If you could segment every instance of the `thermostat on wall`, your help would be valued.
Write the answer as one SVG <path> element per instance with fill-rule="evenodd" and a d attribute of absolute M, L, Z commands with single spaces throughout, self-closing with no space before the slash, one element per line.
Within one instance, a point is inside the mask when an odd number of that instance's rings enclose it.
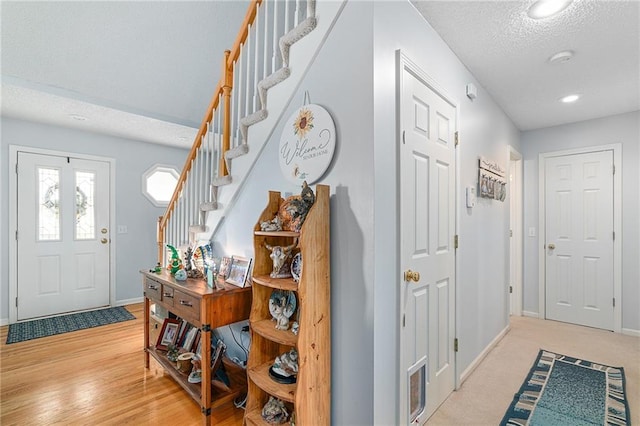
<path fill-rule="evenodd" d="M 468 208 L 472 208 L 475 206 L 476 200 L 476 189 L 473 187 L 467 187 L 466 190 L 466 205 Z"/>

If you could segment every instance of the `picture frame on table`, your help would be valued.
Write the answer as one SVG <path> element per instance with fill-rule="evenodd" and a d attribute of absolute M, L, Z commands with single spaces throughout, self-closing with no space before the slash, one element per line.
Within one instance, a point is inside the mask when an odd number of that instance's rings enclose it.
<path fill-rule="evenodd" d="M 228 283 L 240 287 L 245 287 L 246 282 L 248 277 L 252 261 L 252 258 L 246 258 L 238 256 L 233 256 L 232 261 L 226 281 Z"/>
<path fill-rule="evenodd" d="M 223 257 L 220 261 L 220 266 L 218 271 L 218 275 L 222 277 L 227 278 L 230 271 L 230 269 L 232 262 L 233 257 Z"/>
<path fill-rule="evenodd" d="M 156 349 L 167 350 L 169 345 L 174 345 L 177 338 L 180 326 L 180 322 L 178 319 L 170 318 L 165 318 L 163 324 L 161 331 L 160 331 L 156 345 Z"/>

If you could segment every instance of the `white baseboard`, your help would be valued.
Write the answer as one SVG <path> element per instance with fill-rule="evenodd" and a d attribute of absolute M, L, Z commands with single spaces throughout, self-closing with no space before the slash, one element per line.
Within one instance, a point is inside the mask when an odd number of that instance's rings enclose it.
<path fill-rule="evenodd" d="M 630 329 L 626 328 L 622 328 L 622 334 L 636 337 L 640 337 L 640 330 Z"/>
<path fill-rule="evenodd" d="M 465 381 L 478 366 L 489 353 L 504 337 L 508 333 L 510 329 L 510 325 L 507 325 L 487 346 L 476 358 L 462 373 L 460 379 L 460 386 Z"/>
<path fill-rule="evenodd" d="M 539 318 L 541 318 L 540 317 L 539 313 L 535 312 L 527 311 L 523 311 L 523 313 L 522 313 L 524 317 Z"/>
<path fill-rule="evenodd" d="M 7 318 L 1 318 L 0 321 L 0 326 L 4 326 L 9 324 L 9 319 Z"/>
<path fill-rule="evenodd" d="M 116 301 L 113 305 L 114 307 L 117 306 L 123 306 L 133 304 L 141 303 L 144 301 L 144 297 L 138 297 L 140 298 L 136 298 L 121 300 Z"/>

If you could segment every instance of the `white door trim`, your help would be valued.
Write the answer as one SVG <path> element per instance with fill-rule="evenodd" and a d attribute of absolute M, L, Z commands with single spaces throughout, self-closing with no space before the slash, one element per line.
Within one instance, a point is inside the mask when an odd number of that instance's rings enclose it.
<path fill-rule="evenodd" d="M 399 163 L 400 142 L 402 137 L 401 114 L 401 101 L 403 89 L 403 70 L 411 73 L 456 109 L 456 133 L 460 127 L 460 111 L 459 104 L 454 97 L 449 94 L 447 90 L 426 73 L 399 48 L 396 52 L 397 71 L 396 76 L 396 117 L 398 142 L 396 152 L 396 158 Z M 460 190 L 459 186 L 460 182 L 460 154 L 457 146 L 454 150 L 455 172 L 455 181 L 454 208 L 455 212 L 454 235 L 458 235 L 459 224 L 461 219 L 459 199 Z M 459 304 L 459 293 L 457 289 L 457 279 L 460 267 L 456 249 L 454 256 L 455 281 L 454 286 L 454 315 L 455 321 L 454 327 L 456 338 L 460 333 L 460 325 L 458 308 Z M 454 352 L 454 389 L 458 390 L 461 385 L 461 373 L 458 358 L 458 352 Z M 402 359 L 400 345 L 399 343 L 396 355 L 399 361 L 396 367 L 396 383 L 399 384 Z M 397 257 L 396 268 L 397 266 L 396 277 L 401 281 L 403 272 L 400 267 L 400 259 Z M 397 194 L 401 193 L 399 173 L 396 177 Z M 396 212 L 401 211 L 399 194 L 396 199 Z M 404 402 L 398 400 L 396 412 L 399 417 L 401 411 L 399 404 Z M 400 235 L 398 226 L 398 239 L 396 244 L 400 253 Z M 397 328 L 397 341 L 400 342 L 400 332 Z M 398 304 L 401 298 L 398 294 Z"/>
<path fill-rule="evenodd" d="M 545 304 L 546 290 L 546 282 L 545 278 L 546 264 L 544 232 L 546 228 L 545 217 L 545 199 L 546 195 L 545 186 L 545 166 L 547 158 L 562 156 L 588 153 L 608 150 L 612 150 L 615 167 L 615 173 L 613 177 L 614 187 L 613 193 L 614 223 L 615 240 L 613 246 L 614 297 L 616 301 L 614 309 L 614 331 L 620 333 L 622 329 L 622 303 L 621 292 L 622 264 L 621 260 L 622 248 L 622 201 L 621 179 L 622 175 L 622 147 L 620 143 L 543 153 L 539 154 L 538 169 L 539 209 L 538 213 L 539 223 L 538 231 L 539 289 L 539 318 L 546 319 L 546 308 Z"/>
<path fill-rule="evenodd" d="M 111 230 L 115 230 L 115 159 L 111 158 L 75 153 L 51 150 L 25 146 L 9 145 L 9 206 L 9 235 L 13 235 L 9 240 L 9 320 L 10 324 L 17 322 L 17 309 L 15 301 L 18 293 L 17 270 L 17 242 L 16 238 L 18 213 L 17 208 L 17 168 L 18 152 L 22 152 L 45 155 L 58 156 L 66 156 L 86 160 L 101 161 L 109 163 L 110 179 L 110 193 L 109 197 L 110 211 L 110 221 L 109 226 Z M 115 265 L 116 239 L 112 237 L 110 247 L 110 261 L 109 270 L 110 274 L 109 289 L 109 303 L 111 307 L 115 304 L 115 279 L 116 269 Z"/>
<path fill-rule="evenodd" d="M 511 208 L 509 209 L 510 213 L 510 228 L 513 233 L 511 237 L 510 252 L 510 260 L 509 264 L 511 269 L 511 257 L 515 257 L 515 272 L 516 278 L 515 282 L 511 283 L 513 287 L 513 298 L 515 301 L 515 306 L 513 306 L 513 315 L 518 316 L 522 316 L 522 291 L 523 269 L 523 170 L 523 155 L 510 145 L 508 149 L 509 157 L 509 165 L 515 160 L 517 164 L 513 172 L 510 168 L 509 173 L 514 175 L 514 181 L 509 192 L 509 203 L 513 202 L 511 197 L 515 197 L 515 218 L 511 217 Z M 516 184 L 517 188 L 513 189 Z M 508 318 L 509 312 L 506 313 Z"/>

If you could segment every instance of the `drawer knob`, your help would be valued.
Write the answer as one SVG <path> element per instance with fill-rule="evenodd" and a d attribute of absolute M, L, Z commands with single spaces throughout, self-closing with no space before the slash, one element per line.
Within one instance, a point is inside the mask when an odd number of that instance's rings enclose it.
<path fill-rule="evenodd" d="M 148 285 L 148 288 L 151 290 L 158 290 L 158 287 L 154 285 L 150 285 L 152 284 Z"/>
<path fill-rule="evenodd" d="M 193 306 L 191 302 L 184 300 L 180 300 L 180 304 L 184 306 L 192 307 Z"/>
<path fill-rule="evenodd" d="M 173 294 L 167 292 L 162 295 L 167 298 L 172 298 L 174 297 Z"/>

